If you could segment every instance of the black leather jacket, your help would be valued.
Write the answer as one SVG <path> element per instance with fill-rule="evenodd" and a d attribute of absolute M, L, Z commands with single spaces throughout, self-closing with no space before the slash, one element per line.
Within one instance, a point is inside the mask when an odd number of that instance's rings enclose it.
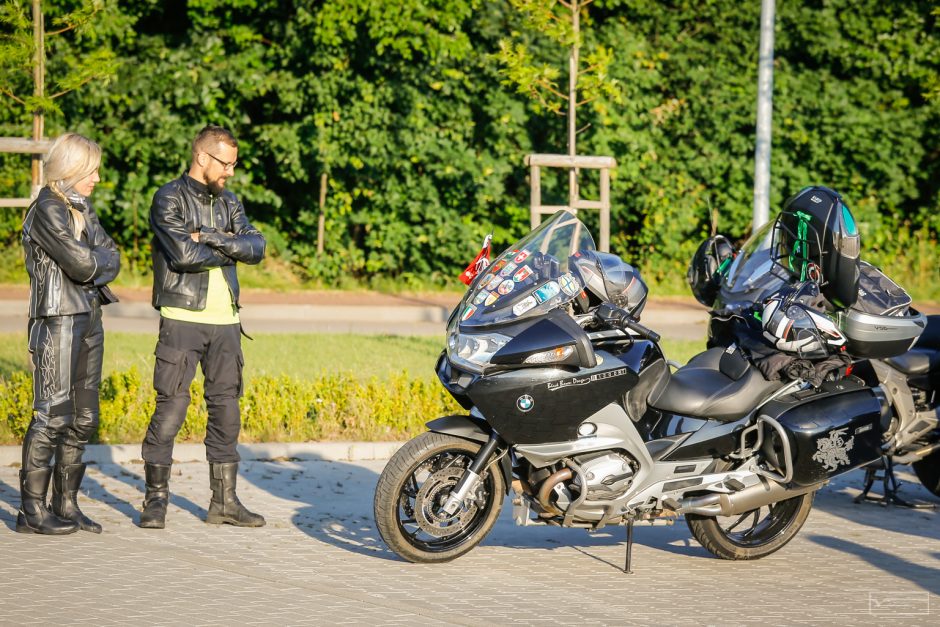
<path fill-rule="evenodd" d="M 221 267 L 235 304 L 239 307 L 239 287 L 235 262 L 257 264 L 264 258 L 265 240 L 262 234 L 249 223 L 242 203 L 229 190 L 223 190 L 221 196 L 212 195 L 206 185 L 185 174 L 181 177 L 161 187 L 154 196 L 151 207 L 150 221 L 153 232 L 152 253 L 154 276 L 152 303 L 155 308 L 169 306 L 201 311 L 206 305 L 209 269 Z M 194 242 L 191 237 L 192 232 L 200 232 L 200 242 Z"/>
<path fill-rule="evenodd" d="M 30 318 L 79 314 L 91 311 L 90 296 L 97 296 L 102 304 L 118 301 L 105 285 L 118 275 L 120 264 L 120 255 L 114 241 L 107 235 L 87 199 L 75 199 L 72 206 L 82 212 L 85 219 L 85 227 L 79 239 L 75 238 L 73 229 L 74 219 L 65 202 L 45 186 L 30 206 L 23 224 L 23 242 L 26 266 L 30 279 L 30 295 L 29 314 Z"/>

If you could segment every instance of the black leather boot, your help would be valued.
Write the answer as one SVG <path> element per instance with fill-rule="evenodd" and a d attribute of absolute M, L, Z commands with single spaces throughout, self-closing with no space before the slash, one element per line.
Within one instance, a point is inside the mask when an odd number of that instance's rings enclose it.
<path fill-rule="evenodd" d="M 102 533 L 101 525 L 88 518 L 80 509 L 77 503 L 78 491 L 84 476 L 86 468 L 86 464 L 62 465 L 57 464 L 54 470 L 52 500 L 52 510 L 55 515 L 63 519 L 71 520 L 78 524 L 80 529 L 94 533 Z"/>
<path fill-rule="evenodd" d="M 210 463 L 210 487 L 212 491 L 212 497 L 209 507 L 206 522 L 210 524 L 221 524 L 225 523 L 243 527 L 259 527 L 264 526 L 266 521 L 261 515 L 250 512 L 240 502 L 236 494 L 236 481 L 238 470 L 238 463 Z"/>
<path fill-rule="evenodd" d="M 61 519 L 51 512 L 46 504 L 46 496 L 53 471 L 52 467 L 46 467 L 27 472 L 20 470 L 21 507 L 17 515 L 16 531 L 22 533 L 34 533 L 50 535 L 61 535 L 73 533 L 79 529 L 78 524 L 73 521 Z"/>
<path fill-rule="evenodd" d="M 161 465 L 145 463 L 145 476 L 146 492 L 139 524 L 140 528 L 148 528 L 163 529 L 165 525 L 165 520 L 169 497 L 168 484 L 172 465 Z"/>

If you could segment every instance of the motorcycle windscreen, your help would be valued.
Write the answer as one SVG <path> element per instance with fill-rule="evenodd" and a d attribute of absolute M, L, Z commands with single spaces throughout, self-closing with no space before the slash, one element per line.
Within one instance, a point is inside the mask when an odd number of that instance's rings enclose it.
<path fill-rule="evenodd" d="M 518 242 L 503 252 L 473 283 L 458 307 L 455 322 L 464 330 L 514 322 L 523 319 L 539 316 L 574 299 L 583 289 L 581 282 L 569 269 L 569 257 L 580 251 L 595 250 L 594 240 L 586 226 L 568 211 L 561 210 Z"/>
<path fill-rule="evenodd" d="M 771 221 L 762 226 L 746 241 L 721 282 L 718 301 L 715 305 L 716 309 L 736 309 L 760 302 L 790 282 L 791 278 L 783 267 L 774 261 L 771 251 L 771 242 L 774 223 Z"/>

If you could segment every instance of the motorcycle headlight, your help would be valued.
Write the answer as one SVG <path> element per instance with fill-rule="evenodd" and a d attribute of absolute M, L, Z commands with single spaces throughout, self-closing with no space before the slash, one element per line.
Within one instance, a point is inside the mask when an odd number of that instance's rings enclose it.
<path fill-rule="evenodd" d="M 448 337 L 448 357 L 454 363 L 474 372 L 482 372 L 483 367 L 487 365 L 495 353 L 509 342 L 511 338 L 497 333 L 485 334 L 476 334 L 454 333 Z"/>

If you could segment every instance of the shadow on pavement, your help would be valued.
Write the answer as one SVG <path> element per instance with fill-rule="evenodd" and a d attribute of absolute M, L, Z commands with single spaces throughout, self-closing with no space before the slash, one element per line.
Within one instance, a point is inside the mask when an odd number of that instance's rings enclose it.
<path fill-rule="evenodd" d="M 0 518 L 10 531 L 15 531 L 16 521 L 16 513 L 20 507 L 20 503 L 19 486 L 11 486 L 0 478 L 0 501 L 4 502 L 14 511 L 11 515 L 5 511 L 0 511 Z"/>
<path fill-rule="evenodd" d="M 294 526 L 312 538 L 355 553 L 387 559 L 398 559 L 381 540 L 374 525 L 371 503 L 378 474 L 370 469 L 341 462 L 316 460 L 261 460 L 242 464 L 239 482 L 247 482 L 277 498 L 289 502 L 287 515 Z M 278 516 L 278 512 L 259 511 L 270 520 Z M 239 495 L 241 500 L 251 509 L 250 498 Z"/>
<path fill-rule="evenodd" d="M 103 503 L 111 507 L 130 519 L 136 524 L 139 510 L 133 503 L 116 495 L 110 491 L 90 473 L 86 473 L 82 486 L 81 491 L 85 498 Z M 95 466 L 102 474 L 120 481 L 132 487 L 142 488 L 143 484 L 142 478 L 126 470 L 122 467 L 114 464 L 104 464 Z M 141 501 L 143 496 L 141 491 Z"/>
<path fill-rule="evenodd" d="M 634 526 L 634 544 L 649 549 L 653 549 L 688 558 L 703 559 L 717 559 L 698 544 L 693 542 L 691 533 L 681 518 L 672 526 Z M 560 543 L 557 548 L 569 547 L 578 552 L 618 571 L 622 571 L 625 565 L 626 551 L 626 527 L 618 526 L 588 535 L 592 542 L 574 542 L 567 544 Z M 593 547 L 621 545 L 622 552 L 616 562 L 591 553 Z M 648 557 L 639 560 L 634 552 L 633 565 L 634 569 L 644 561 L 650 561 Z"/>
<path fill-rule="evenodd" d="M 272 461 L 253 461 L 243 465 L 240 480 L 287 502 L 282 506 L 290 509 L 289 518 L 294 526 L 312 538 L 351 552 L 383 559 L 401 561 L 399 557 L 389 549 L 379 535 L 373 518 L 372 503 L 379 472 L 385 462 L 369 462 L 375 469 L 339 462 L 315 461 Z M 550 550 L 572 548 L 617 570 L 624 568 L 621 560 L 614 563 L 595 554 L 592 549 L 596 548 L 625 545 L 626 532 L 623 526 L 610 527 L 591 534 L 582 529 L 567 529 L 556 527 L 519 527 L 513 522 L 511 499 L 507 498 L 498 521 L 481 546 Z M 691 557 L 711 557 L 704 549 L 692 542 L 690 533 L 682 520 L 673 526 L 635 527 L 635 542 L 645 547 Z M 277 511 L 260 511 L 271 520 L 279 515 Z M 250 497 L 241 498 L 250 509 Z"/>
<path fill-rule="evenodd" d="M 840 538 L 815 534 L 808 534 L 808 540 L 818 545 L 837 550 L 857 556 L 873 566 L 900 578 L 906 579 L 915 585 L 935 595 L 940 594 L 940 569 L 928 567 L 913 563 L 877 549 Z M 940 556 L 936 553 L 931 556 L 936 559 Z"/>
<path fill-rule="evenodd" d="M 940 501 L 917 481 L 909 467 L 900 467 L 897 472 L 901 482 L 900 497 L 914 502 L 936 504 L 938 509 L 913 509 L 894 505 L 884 506 L 874 502 L 855 503 L 854 499 L 862 490 L 864 478 L 864 470 L 858 469 L 838 478 L 829 486 L 825 487 L 818 493 L 814 505 L 815 509 L 846 520 L 872 528 L 873 534 L 877 530 L 888 530 L 909 535 L 914 535 L 933 539 L 936 538 L 936 525 L 940 516 Z M 874 493 L 881 485 L 877 484 Z"/>
<path fill-rule="evenodd" d="M 114 494 L 87 473 L 83 482 L 82 491 L 88 493 L 88 497 L 101 501 L 128 517 L 136 525 L 139 521 L 140 510 L 138 506 L 143 500 L 145 488 L 145 483 L 143 475 L 132 472 L 106 455 L 102 463 L 96 466 L 100 472 L 137 490 L 139 494 L 139 499 L 138 503 L 133 503 Z M 173 479 L 175 475 L 171 473 L 170 484 L 170 503 L 190 513 L 197 518 L 204 520 L 208 510 L 191 500 L 174 492 L 173 487 Z"/>

